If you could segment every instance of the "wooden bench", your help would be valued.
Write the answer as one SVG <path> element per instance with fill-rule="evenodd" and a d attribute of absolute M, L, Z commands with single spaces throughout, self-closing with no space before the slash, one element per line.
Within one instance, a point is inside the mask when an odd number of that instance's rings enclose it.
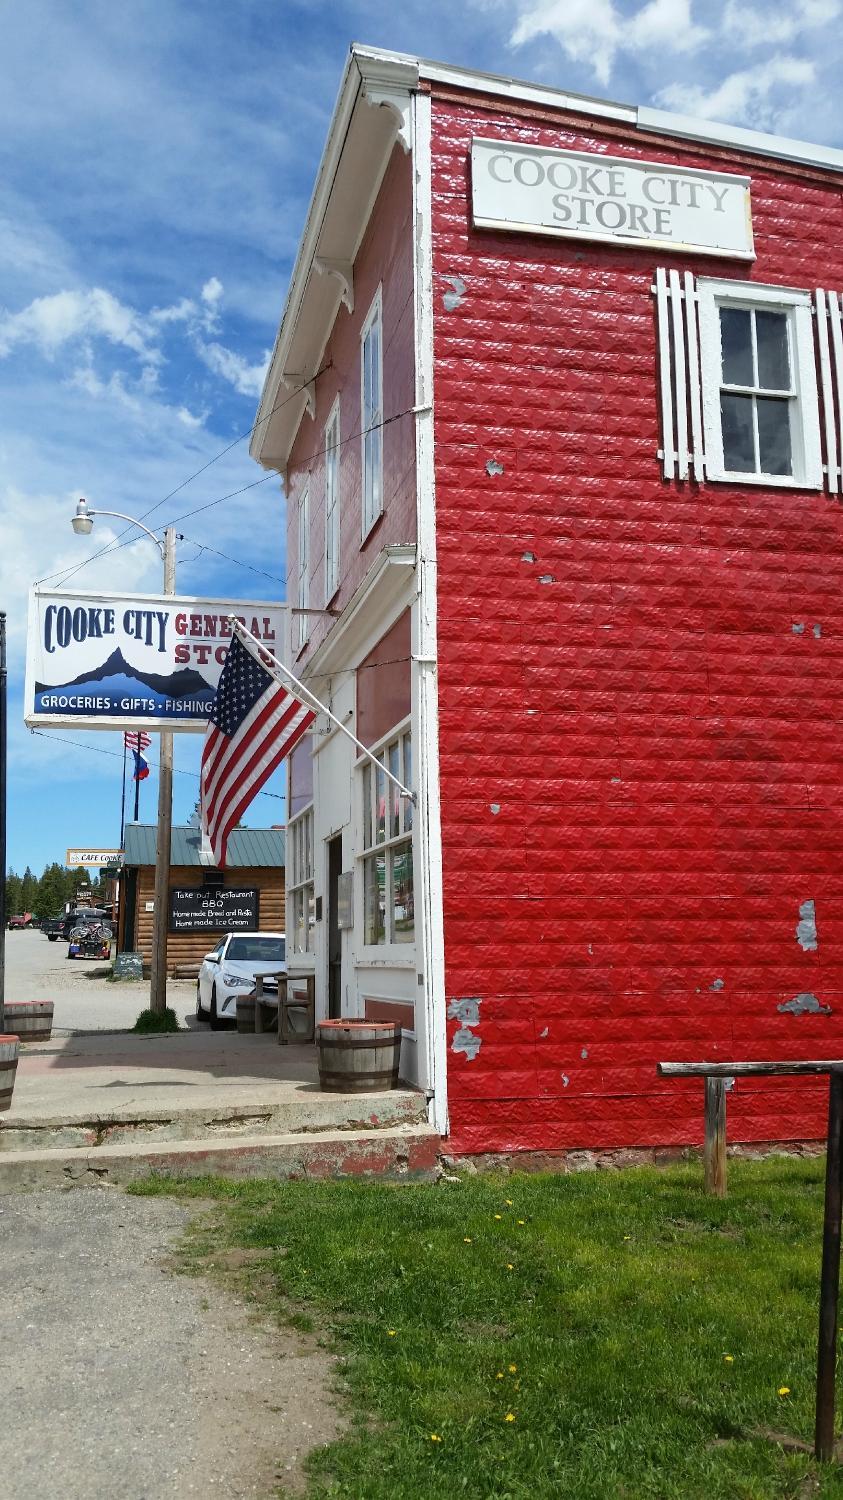
<path fill-rule="evenodd" d="M 259 1032 L 273 1028 L 266 1023 L 275 1015 L 276 1007 L 263 1001 L 263 982 L 265 978 L 275 978 L 278 986 L 277 1023 L 279 1044 L 285 1045 L 291 1042 L 310 1043 L 315 1040 L 315 976 L 311 974 L 292 975 L 287 973 L 257 975 L 255 987 L 255 1030 Z M 301 1034 L 292 1030 L 289 1020 L 289 1012 L 294 1010 L 304 1012 L 306 1020 L 305 1032 Z"/>

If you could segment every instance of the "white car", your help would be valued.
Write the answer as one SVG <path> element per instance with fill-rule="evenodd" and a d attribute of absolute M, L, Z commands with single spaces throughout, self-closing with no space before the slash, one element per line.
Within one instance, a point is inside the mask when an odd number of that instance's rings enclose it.
<path fill-rule="evenodd" d="M 237 995 L 245 995 L 253 990 L 257 975 L 286 971 L 285 935 L 276 933 L 256 932 L 240 932 L 226 935 L 203 960 L 197 981 L 196 1010 L 197 1020 L 210 1022 L 211 1029 L 220 1029 L 225 1021 L 235 1021 Z"/>

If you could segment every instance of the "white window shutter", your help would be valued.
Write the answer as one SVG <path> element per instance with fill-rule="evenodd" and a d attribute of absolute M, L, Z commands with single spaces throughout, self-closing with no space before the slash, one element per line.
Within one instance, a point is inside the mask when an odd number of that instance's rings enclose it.
<path fill-rule="evenodd" d="M 656 272 L 655 296 L 656 300 L 662 446 L 660 453 L 664 478 L 686 480 L 691 470 L 695 479 L 702 481 L 705 474 L 703 442 L 699 344 L 696 288 L 693 274 L 659 268 Z"/>
<path fill-rule="evenodd" d="M 826 476 L 826 487 L 831 494 L 840 494 L 843 489 L 843 336 L 840 302 L 837 292 L 817 289 L 815 293 L 815 304 L 819 381 L 822 396 L 823 416 L 822 430 L 824 467 Z"/>

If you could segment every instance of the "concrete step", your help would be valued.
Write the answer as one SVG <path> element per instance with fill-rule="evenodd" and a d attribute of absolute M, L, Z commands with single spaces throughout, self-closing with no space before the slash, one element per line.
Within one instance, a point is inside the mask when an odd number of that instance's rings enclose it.
<path fill-rule="evenodd" d="M 352 1132 L 390 1130 L 405 1126 L 427 1124 L 425 1097 L 417 1090 L 403 1089 L 356 1095 L 324 1093 L 315 1088 L 298 1087 L 284 1095 L 278 1090 L 262 1099 L 251 1090 L 247 1099 L 229 1104 L 209 1102 L 198 1105 L 183 1104 L 184 1090 L 179 1090 L 180 1102 L 170 1107 L 148 1107 L 136 1101 L 105 1110 L 54 1112 L 44 1105 L 15 1108 L 0 1118 L 0 1163 L 7 1154 L 80 1148 L 100 1150 L 113 1145 L 134 1145 L 200 1140 L 208 1144 L 225 1138 L 298 1135 L 329 1131 Z"/>
<path fill-rule="evenodd" d="M 310 1134 L 288 1133 L 177 1140 L 166 1143 L 113 1143 L 96 1147 L 55 1148 L 7 1151 L 0 1156 L 0 1194 L 37 1188 L 127 1184 L 154 1173 L 170 1176 L 200 1177 L 210 1174 L 232 1178 L 315 1179 L 349 1176 L 401 1180 L 435 1180 L 441 1138 L 430 1126 L 406 1125 L 375 1130 L 324 1130 Z"/>

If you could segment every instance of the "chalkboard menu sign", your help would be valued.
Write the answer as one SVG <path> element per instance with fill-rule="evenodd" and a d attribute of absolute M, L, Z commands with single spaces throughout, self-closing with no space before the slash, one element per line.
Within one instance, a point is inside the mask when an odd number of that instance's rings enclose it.
<path fill-rule="evenodd" d="M 211 932 L 256 931 L 259 926 L 259 891 L 255 888 L 222 888 L 189 887 L 170 889 L 169 931 L 174 932 L 207 931 Z"/>

